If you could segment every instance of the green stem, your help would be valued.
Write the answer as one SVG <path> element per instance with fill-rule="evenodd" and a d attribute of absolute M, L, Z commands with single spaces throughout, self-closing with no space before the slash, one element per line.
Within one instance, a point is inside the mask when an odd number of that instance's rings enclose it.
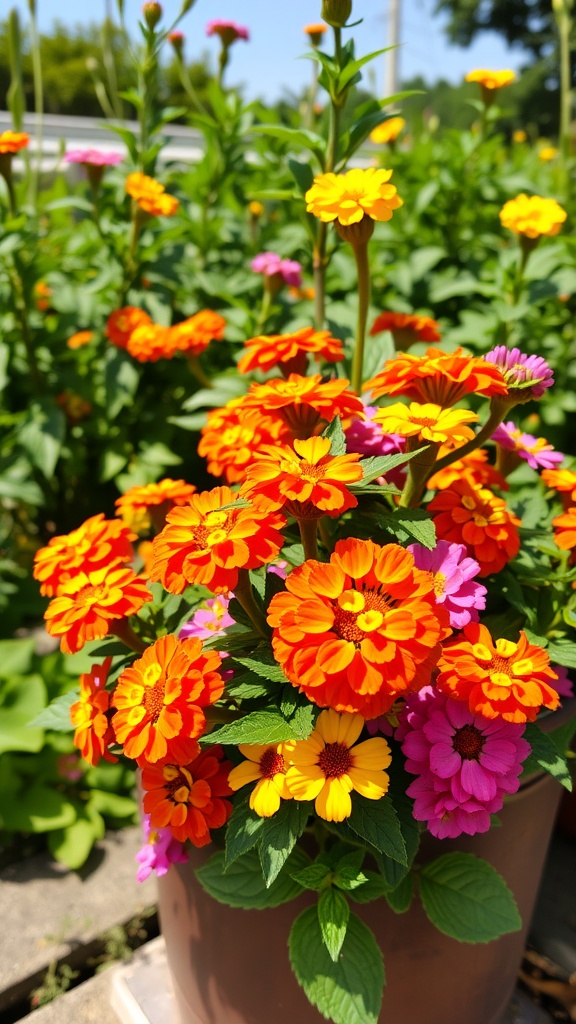
<path fill-rule="evenodd" d="M 570 140 L 571 106 L 572 99 L 571 90 L 571 66 L 570 53 L 571 19 L 568 11 L 565 7 L 556 17 L 559 36 L 560 60 L 560 148 L 562 168 L 563 189 L 567 199 L 569 191 L 569 181 L 568 164 L 570 156 Z"/>
<path fill-rule="evenodd" d="M 33 339 L 28 319 L 28 309 L 25 294 L 22 275 L 19 268 L 17 257 L 13 256 L 13 268 L 6 268 L 11 285 L 16 316 L 19 322 L 31 378 L 33 388 L 36 394 L 41 394 L 44 389 L 44 379 L 37 362 Z"/>
<path fill-rule="evenodd" d="M 314 295 L 314 312 L 315 326 L 317 330 L 323 329 L 325 321 L 325 275 L 328 262 L 327 253 L 327 223 L 319 222 L 317 229 L 316 242 L 313 255 Z M 327 173 L 333 172 L 337 159 L 340 125 L 341 103 L 331 97 L 329 132 L 325 166 L 323 170 Z M 339 69 L 341 62 L 341 28 L 334 28 L 335 54 L 336 61 Z"/>
<path fill-rule="evenodd" d="M 368 257 L 368 242 L 361 242 L 353 245 L 353 249 L 357 267 L 358 283 L 358 308 L 356 337 L 351 376 L 351 388 L 359 396 L 362 390 L 364 354 L 366 327 L 370 297 L 370 271 Z"/>
<path fill-rule="evenodd" d="M 302 543 L 304 551 L 304 555 L 306 560 L 312 559 L 317 561 L 318 557 L 317 535 L 318 535 L 318 519 L 310 519 L 298 518 L 298 524 Z"/>
<path fill-rule="evenodd" d="M 229 47 L 223 45 L 219 57 L 218 70 L 216 80 L 219 87 L 223 89 L 223 79 L 224 73 L 229 61 Z"/>
<path fill-rule="evenodd" d="M 31 201 L 35 206 L 38 193 L 42 156 L 43 134 L 43 116 L 44 110 L 42 68 L 39 37 L 34 7 L 31 3 L 30 8 L 30 30 L 34 93 L 34 101 L 36 120 L 36 130 L 35 137 L 37 150 L 35 167 L 31 182 Z"/>
<path fill-rule="evenodd" d="M 252 621 L 257 632 L 268 639 L 270 631 L 267 626 L 265 616 L 261 609 L 257 605 L 247 569 L 239 569 L 238 576 L 238 581 L 234 589 L 234 595 L 243 609 Z"/>
<path fill-rule="evenodd" d="M 460 460 L 481 446 L 485 441 L 489 440 L 493 433 L 503 420 L 507 410 L 506 406 L 502 403 L 493 403 L 491 407 L 490 413 L 487 421 L 474 438 L 437 461 L 430 469 L 426 478 L 446 468 L 456 461 Z"/>
<path fill-rule="evenodd" d="M 256 329 L 258 334 L 262 333 L 266 324 L 266 322 L 269 316 L 272 304 L 272 295 L 270 291 L 264 282 L 264 287 L 261 306 Z"/>
<path fill-rule="evenodd" d="M 147 645 L 136 634 L 126 619 L 113 621 L 110 626 L 110 633 L 114 635 L 130 649 L 138 653 L 142 653 L 147 649 Z"/>
<path fill-rule="evenodd" d="M 189 366 L 192 373 L 201 385 L 206 388 L 213 388 L 212 380 L 204 373 L 197 355 L 192 354 L 187 357 Z"/>
<path fill-rule="evenodd" d="M 141 212 L 134 199 L 132 202 L 132 227 L 129 251 L 125 264 L 123 280 L 120 291 L 120 307 L 124 306 L 128 292 L 139 268 L 138 253 L 138 244 L 142 223 Z"/>

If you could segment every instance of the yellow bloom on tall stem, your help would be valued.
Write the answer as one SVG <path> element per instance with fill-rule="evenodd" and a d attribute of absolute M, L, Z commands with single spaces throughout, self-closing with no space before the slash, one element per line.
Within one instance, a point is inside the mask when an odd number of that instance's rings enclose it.
<path fill-rule="evenodd" d="M 485 69 L 476 69 L 467 73 L 465 77 L 465 81 L 471 83 L 477 83 L 486 90 L 494 91 L 510 84 L 515 80 L 516 76 L 514 71 L 510 70 L 493 71 Z"/>
<path fill-rule="evenodd" d="M 261 744 L 243 744 L 237 749 L 248 759 L 233 768 L 228 777 L 228 783 L 233 792 L 252 782 L 256 782 L 249 799 L 249 807 L 261 817 L 270 817 L 278 811 L 282 799 L 292 799 L 292 794 L 286 785 L 286 773 L 290 762 L 289 758 L 294 745 L 292 742 L 269 745 Z"/>
<path fill-rule="evenodd" d="M 179 208 L 179 202 L 177 198 L 165 192 L 165 186 L 151 177 L 139 172 L 135 172 L 128 175 L 125 184 L 125 190 L 135 201 L 140 209 L 152 216 L 173 216 Z"/>
<path fill-rule="evenodd" d="M 513 199 L 506 202 L 502 208 L 499 215 L 502 225 L 517 234 L 529 239 L 536 240 L 542 235 L 553 236 L 559 232 L 567 217 L 566 211 L 553 199 L 531 196 L 522 193 Z"/>
<path fill-rule="evenodd" d="M 445 409 L 433 403 L 422 403 L 413 402 L 408 406 L 399 403 L 379 409 L 374 415 L 373 422 L 378 423 L 386 433 L 395 433 L 405 437 L 416 437 L 420 440 L 443 444 L 450 440 L 462 443 L 473 438 L 475 433 L 465 424 L 478 421 L 478 415 L 468 410 Z"/>
<path fill-rule="evenodd" d="M 346 226 L 358 223 L 366 216 L 375 221 L 387 221 L 391 219 L 394 210 L 403 205 L 402 199 L 398 196 L 396 187 L 388 183 L 392 175 L 392 170 L 371 168 L 365 169 L 354 168 L 343 174 L 328 173 L 317 176 L 312 186 L 306 193 L 307 210 L 324 222 L 336 221 L 340 224 Z"/>
<path fill-rule="evenodd" d="M 299 800 L 315 800 L 315 812 L 326 821 L 344 821 L 352 812 L 351 792 L 356 791 L 368 799 L 379 800 L 387 793 L 390 778 L 384 770 L 391 764 L 390 746 L 382 737 L 375 737 L 356 744 L 365 723 L 361 714 L 340 714 L 329 708 L 319 715 L 314 730 L 306 740 L 296 742 L 291 754 L 292 764 L 286 775 L 286 783 L 293 797 Z"/>

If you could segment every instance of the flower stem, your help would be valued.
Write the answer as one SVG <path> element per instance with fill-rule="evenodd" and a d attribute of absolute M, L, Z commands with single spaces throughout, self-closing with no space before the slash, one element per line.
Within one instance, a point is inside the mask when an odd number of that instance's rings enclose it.
<path fill-rule="evenodd" d="M 36 205 L 39 186 L 42 159 L 44 103 L 43 92 L 42 69 L 39 34 L 35 12 L 35 5 L 30 4 L 30 33 L 34 96 L 34 104 L 36 119 L 36 132 L 35 137 L 37 153 L 35 167 L 31 182 L 31 204 Z"/>
<path fill-rule="evenodd" d="M 298 524 L 302 543 L 304 551 L 305 560 L 311 559 L 318 560 L 318 547 L 317 543 L 318 527 L 318 519 L 310 519 L 298 518 Z"/>
<path fill-rule="evenodd" d="M 572 24 L 572 20 L 566 2 L 556 14 L 556 21 L 559 38 L 560 76 L 560 146 L 562 173 L 562 184 L 565 195 L 568 197 L 570 181 L 568 169 L 568 164 L 570 156 L 570 132 L 572 99 L 571 84 L 571 64 L 570 43 Z"/>
<path fill-rule="evenodd" d="M 325 321 L 325 277 L 328 260 L 326 252 L 327 246 L 327 223 L 319 222 L 313 256 L 314 296 L 314 313 L 316 330 L 323 329 Z M 341 103 L 331 95 L 329 132 L 324 172 L 333 172 L 337 160 L 340 126 Z M 341 56 L 341 29 L 334 26 L 335 56 L 337 65 L 340 70 Z"/>
<path fill-rule="evenodd" d="M 494 432 L 503 420 L 506 413 L 506 407 L 501 403 L 492 403 L 490 413 L 487 421 L 474 438 L 437 461 L 430 469 L 425 479 L 426 480 L 432 475 L 446 468 L 454 462 L 459 460 L 478 448 L 487 440 L 491 437 Z"/>
<path fill-rule="evenodd" d="M 267 625 L 264 613 L 257 605 L 250 580 L 248 570 L 241 568 L 238 573 L 238 581 L 234 589 L 234 595 L 243 609 L 252 621 L 257 632 L 263 636 L 268 638 L 270 632 Z"/>
<path fill-rule="evenodd" d="M 138 653 L 142 653 L 147 649 L 147 645 L 137 635 L 126 619 L 116 620 L 110 623 L 110 633 L 114 635 L 130 649 Z"/>
<path fill-rule="evenodd" d="M 367 318 L 370 299 L 370 271 L 368 257 L 368 242 L 353 244 L 353 249 L 357 267 L 358 283 L 358 308 L 356 338 L 351 377 L 351 388 L 357 395 L 361 394 L 362 388 L 365 338 Z"/>
<path fill-rule="evenodd" d="M 188 356 L 188 364 L 193 375 L 203 387 L 213 389 L 213 384 L 210 378 L 204 373 L 197 355 L 192 354 Z"/>

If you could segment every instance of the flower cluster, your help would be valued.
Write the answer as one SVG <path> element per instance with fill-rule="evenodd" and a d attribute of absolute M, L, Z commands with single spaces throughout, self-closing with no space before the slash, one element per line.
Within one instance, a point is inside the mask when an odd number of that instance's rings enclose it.
<path fill-rule="evenodd" d="M 226 320 L 219 314 L 210 310 L 203 310 L 171 327 L 155 324 L 145 310 L 129 306 L 113 312 L 107 320 L 106 335 L 113 344 L 125 350 L 135 359 L 140 362 L 155 362 L 161 359 L 170 359 L 180 352 L 189 357 L 196 357 L 207 348 L 211 340 L 222 340 L 226 326 Z"/>
<path fill-rule="evenodd" d="M 151 216 L 162 216 L 169 217 L 174 215 L 179 207 L 179 200 L 175 197 L 166 193 L 165 186 L 153 178 L 140 172 L 133 172 L 126 178 L 125 187 L 126 193 L 131 196 L 141 211 Z"/>

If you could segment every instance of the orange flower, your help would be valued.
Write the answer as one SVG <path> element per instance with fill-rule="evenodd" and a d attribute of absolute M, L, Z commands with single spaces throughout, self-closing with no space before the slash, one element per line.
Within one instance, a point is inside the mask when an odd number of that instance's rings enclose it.
<path fill-rule="evenodd" d="M 63 411 L 69 423 L 74 424 L 79 423 L 91 414 L 92 410 L 91 404 L 70 389 L 67 390 L 57 395 L 55 399 L 56 403 Z"/>
<path fill-rule="evenodd" d="M 439 663 L 439 673 L 436 685 L 441 692 L 454 699 L 467 702 L 471 711 L 490 719 L 502 718 L 507 721 L 519 723 L 534 721 L 542 706 L 553 710 L 559 706 L 559 696 L 552 683 L 559 677 L 550 667 L 547 651 L 530 643 L 522 630 L 517 644 L 505 639 L 499 639 L 494 643 L 488 628 L 478 623 L 471 623 L 464 627 L 463 634 L 445 644 Z"/>
<path fill-rule="evenodd" d="M 117 763 L 117 758 L 110 754 L 108 748 L 114 741 L 114 734 L 109 721 L 108 713 L 110 709 L 110 694 L 105 687 L 112 659 L 108 657 L 101 665 L 93 665 L 89 673 L 80 675 L 80 699 L 69 707 L 71 722 L 75 729 L 73 743 L 80 751 L 84 759 L 94 766 L 103 758 L 110 762 Z"/>
<path fill-rule="evenodd" d="M 59 586 L 58 596 L 54 597 L 45 612 L 46 628 L 50 636 L 61 637 L 61 650 L 66 653 L 77 653 L 87 642 L 104 638 L 111 630 L 111 623 L 134 614 L 147 602 L 152 600 L 152 595 L 147 588 L 144 580 L 137 576 L 132 569 L 122 567 L 104 568 L 85 573 L 81 572 Z"/>
<path fill-rule="evenodd" d="M 497 90 L 512 83 L 516 77 L 515 72 L 507 69 L 505 70 L 495 71 L 484 69 L 476 69 L 467 73 L 464 80 L 469 83 L 477 83 L 486 90 Z"/>
<path fill-rule="evenodd" d="M 29 140 L 29 135 L 25 133 L 8 130 L 0 133 L 0 154 L 14 154 L 28 146 Z"/>
<path fill-rule="evenodd" d="M 133 487 L 115 501 L 116 514 L 121 517 L 124 523 L 132 529 L 142 532 L 150 528 L 153 519 L 159 529 L 164 525 L 166 513 L 175 505 L 185 505 L 196 491 L 196 487 L 181 480 L 166 478 L 156 483 Z M 152 517 L 148 513 L 148 509 L 152 510 Z"/>
<path fill-rule="evenodd" d="M 394 142 L 405 127 L 406 123 L 405 119 L 399 116 L 395 116 L 389 118 L 372 130 L 369 137 L 372 142 L 376 144 L 384 144 Z"/>
<path fill-rule="evenodd" d="M 207 348 L 211 340 L 222 340 L 226 327 L 226 320 L 220 314 L 210 310 L 203 310 L 171 328 L 171 342 L 174 351 L 182 352 L 188 355 L 198 355 Z"/>
<path fill-rule="evenodd" d="M 343 712 L 358 712 L 366 718 L 378 717 L 390 709 L 398 695 L 408 690 L 417 690 L 428 683 L 440 653 L 439 642 L 450 634 L 448 615 L 435 601 L 434 582 L 430 574 L 416 569 L 412 554 L 396 544 L 380 546 L 372 542 L 349 538 L 338 542 L 328 564 L 311 560 L 292 570 L 286 581 L 286 590 L 273 597 L 268 610 L 268 622 L 274 629 L 272 642 L 275 656 L 289 680 L 317 705 Z"/>
<path fill-rule="evenodd" d="M 136 328 L 142 325 L 149 325 L 153 323 L 148 313 L 137 307 L 128 306 L 113 312 L 107 320 L 106 335 L 113 344 L 122 349 L 126 349 L 131 335 Z"/>
<path fill-rule="evenodd" d="M 36 308 L 40 311 L 47 311 L 51 305 L 51 300 L 53 293 L 52 289 L 46 282 L 41 280 L 34 285 L 33 292 Z"/>
<path fill-rule="evenodd" d="M 155 362 L 164 358 L 172 358 L 175 352 L 174 341 L 171 328 L 151 323 L 136 327 L 129 336 L 126 347 L 129 354 L 139 362 Z"/>
<path fill-rule="evenodd" d="M 449 466 L 432 475 L 427 482 L 427 487 L 432 490 L 443 490 L 450 487 L 454 482 L 463 479 L 468 480 L 473 487 L 486 487 L 490 489 L 509 490 L 509 483 L 488 461 L 488 451 L 483 448 L 473 450 L 463 458 L 454 462 Z M 451 448 L 447 446 L 438 452 L 438 458 L 442 458 Z"/>
<path fill-rule="evenodd" d="M 284 543 L 280 531 L 286 522 L 264 498 L 258 496 L 245 508 L 238 493 L 224 486 L 192 496 L 189 505 L 175 508 L 167 514 L 167 524 L 155 540 L 150 579 L 160 581 L 167 590 L 180 595 L 190 583 L 204 585 L 215 594 L 233 590 L 237 586 L 239 569 L 253 569 L 273 561 Z"/>
<path fill-rule="evenodd" d="M 385 433 L 398 434 L 404 437 L 414 437 L 422 441 L 427 441 L 438 444 L 443 444 L 449 441 L 462 444 L 475 436 L 473 430 L 464 424 L 478 421 L 478 415 L 468 410 L 443 409 L 440 405 L 429 403 L 422 404 L 413 401 L 409 406 L 398 403 L 377 410 L 373 417 L 373 422 L 381 426 Z"/>
<path fill-rule="evenodd" d="M 232 804 L 224 798 L 233 795 L 227 780 L 232 764 L 223 760 L 223 749 L 218 744 L 202 753 L 187 765 L 165 764 L 144 767 L 142 774 L 142 785 L 145 792 L 143 804 L 144 812 L 149 814 L 152 828 L 169 827 L 175 839 L 183 843 L 188 839 L 198 848 L 211 842 L 210 829 L 219 828 L 226 823 L 232 812 Z"/>
<path fill-rule="evenodd" d="M 573 550 L 576 546 L 576 507 L 570 507 L 565 513 L 553 519 L 552 524 L 555 530 L 554 536 L 554 540 L 557 546 L 563 550 Z"/>
<path fill-rule="evenodd" d="M 355 453 L 338 456 L 330 456 L 331 441 L 324 437 L 314 437 L 307 440 L 295 440 L 292 447 L 286 445 L 266 446 L 259 452 L 255 453 L 255 460 L 247 469 L 246 483 L 241 493 L 248 496 L 261 494 L 268 499 L 272 508 L 283 508 L 284 513 L 300 518 L 320 518 L 324 514 L 335 516 L 358 504 L 356 497 L 345 486 L 362 479 L 363 471 L 358 462 L 360 455 Z"/>
<path fill-rule="evenodd" d="M 173 216 L 179 208 L 179 201 L 173 196 L 166 194 L 164 186 L 153 178 L 145 175 L 140 172 L 135 172 L 128 175 L 125 184 L 125 190 L 135 201 L 140 209 L 153 216 Z"/>
<path fill-rule="evenodd" d="M 374 336 L 384 331 L 390 331 L 393 336 L 396 349 L 400 351 L 406 351 L 409 347 L 417 342 L 432 342 L 440 340 L 439 324 L 430 317 L 417 315 L 391 312 L 383 312 L 375 320 L 370 331 L 370 335 Z"/>
<path fill-rule="evenodd" d="M 435 513 L 434 520 L 438 538 L 465 545 L 469 552 L 480 564 L 480 576 L 486 576 L 500 571 L 518 553 L 520 545 L 518 530 L 521 521 L 507 507 L 504 501 L 486 488 L 475 486 L 468 480 L 462 478 L 446 489 L 437 493 L 428 506 L 428 511 Z"/>
<path fill-rule="evenodd" d="M 94 336 L 94 332 L 91 330 L 85 330 L 77 332 L 68 338 L 66 343 L 68 348 L 74 350 L 88 345 L 92 340 Z"/>
<path fill-rule="evenodd" d="M 229 484 L 245 480 L 246 470 L 254 458 L 254 453 L 265 445 L 272 445 L 279 441 L 290 440 L 290 432 L 281 417 L 267 416 L 252 408 L 246 409 L 243 399 L 233 399 L 225 407 L 209 411 L 207 422 L 201 431 L 201 438 L 198 448 L 198 454 L 208 460 L 207 470 L 217 477 L 223 476 Z"/>
<path fill-rule="evenodd" d="M 201 640 L 194 638 L 180 640 L 171 634 L 160 638 L 136 661 L 120 675 L 111 704 L 118 709 L 111 722 L 118 742 L 122 744 L 124 754 L 143 765 L 165 759 L 178 764 L 187 764 L 199 750 L 196 739 L 204 733 L 207 724 L 203 708 L 216 702 L 222 695 L 224 682 L 218 670 L 222 663 L 218 653 L 213 651 L 203 652 Z"/>
<path fill-rule="evenodd" d="M 109 569 L 132 560 L 134 554 L 131 541 L 136 540 L 136 535 L 122 523 L 117 520 L 106 520 L 101 512 L 84 522 L 80 527 L 68 534 L 57 536 L 51 539 L 46 547 L 41 548 L 35 553 L 33 576 L 41 583 L 40 592 L 44 595 L 52 597 L 57 594 L 60 586 L 80 572 L 88 573 L 102 569 Z"/>
<path fill-rule="evenodd" d="M 574 501 L 576 501 L 576 472 L 568 469 L 544 469 L 540 477 L 546 485 L 562 494 L 564 502 L 569 506 Z"/>
<path fill-rule="evenodd" d="M 507 388 L 500 369 L 482 358 L 469 356 L 460 348 L 451 353 L 445 353 L 439 349 L 430 346 L 425 356 L 417 356 L 407 353 L 403 353 L 388 361 L 383 370 L 365 384 L 365 390 L 373 391 L 373 397 L 402 394 L 420 401 L 436 403 L 445 407 L 454 405 L 469 394 L 479 394 L 487 396 L 507 394 Z"/>
<path fill-rule="evenodd" d="M 267 372 L 279 363 L 284 376 L 290 373 L 306 374 L 307 356 L 312 353 L 317 361 L 338 362 L 343 360 L 344 355 L 341 341 L 331 336 L 329 331 L 317 331 L 311 327 L 306 327 L 289 334 L 254 337 L 244 343 L 248 351 L 239 359 L 238 368 L 241 373 L 247 373 L 257 369 Z"/>
<path fill-rule="evenodd" d="M 253 383 L 243 401 L 245 408 L 254 408 L 268 414 L 273 413 L 281 416 L 295 437 L 307 438 L 337 417 L 345 420 L 351 418 L 364 419 L 364 407 L 360 399 L 348 389 L 349 382 L 345 379 L 324 381 L 320 374 L 306 377 L 291 373 L 288 379 L 273 379 L 261 384 Z"/>

